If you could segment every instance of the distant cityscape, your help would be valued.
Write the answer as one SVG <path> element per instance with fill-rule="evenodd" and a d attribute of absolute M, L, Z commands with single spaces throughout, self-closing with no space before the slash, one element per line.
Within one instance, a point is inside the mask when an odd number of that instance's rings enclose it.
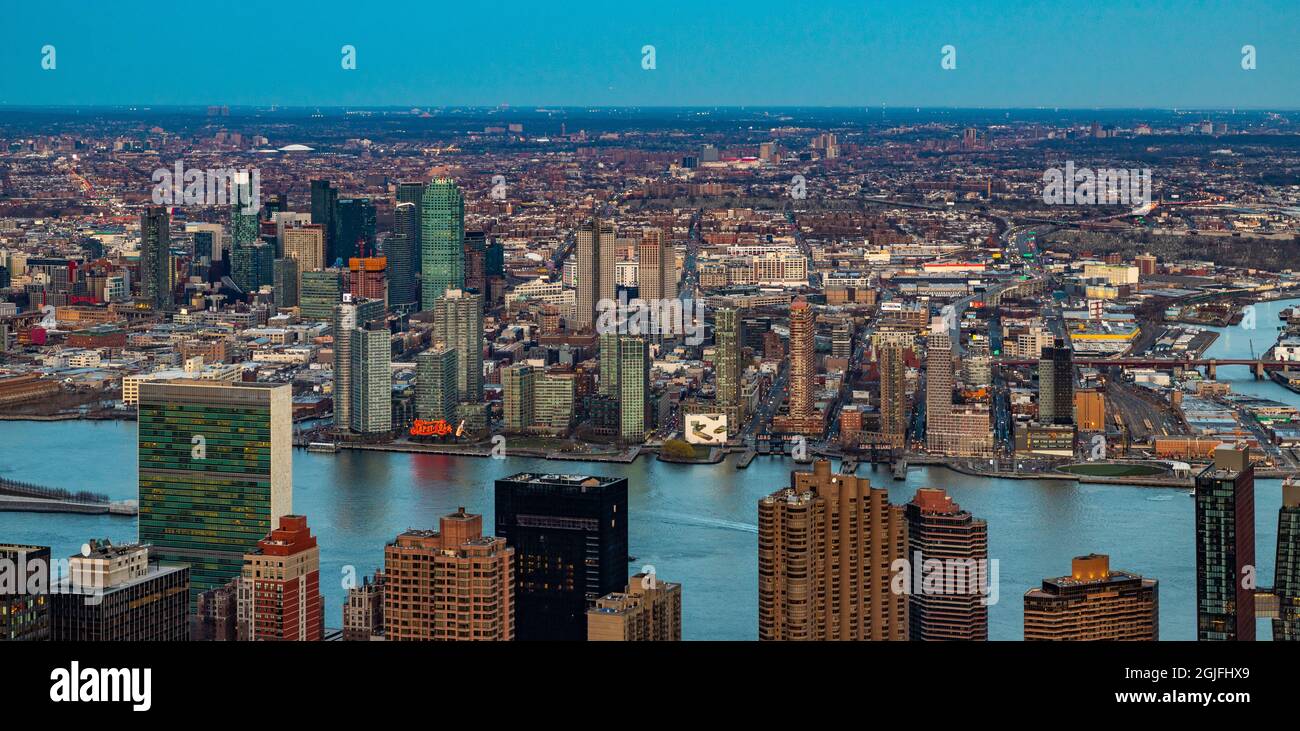
<path fill-rule="evenodd" d="M 125 499 L 72 467 L 28 475 L 0 460 L 0 640 L 153 641 L 675 640 L 721 636 L 689 609 L 699 585 L 758 584 L 747 630 L 760 640 L 990 640 L 990 606 L 1014 600 L 1024 640 L 1161 640 L 1161 580 L 1194 587 L 1194 614 L 1179 604 L 1180 619 L 1200 641 L 1300 640 L 1300 269 L 1300 112 L 1259 110 L 411 108 L 210 108 L 0 108 L 0 423 L 107 422 L 134 433 L 137 492 Z M 991 492 L 1019 480 L 1062 492 L 1117 486 L 1185 504 L 1186 523 L 1167 527 L 1196 548 L 1160 558 L 1185 573 L 1167 577 L 1138 570 L 1129 545 L 1072 545 L 1073 560 L 1030 582 L 1000 577 L 1011 556 L 989 536 L 1011 514 L 971 502 L 937 474 L 979 481 Z M 374 538 L 364 565 L 349 554 L 336 608 L 323 543 L 340 517 L 302 511 L 303 461 L 364 459 L 426 459 L 490 492 L 483 505 L 400 517 L 413 527 Z M 720 470 L 765 481 L 743 524 L 757 576 L 637 558 L 638 495 L 717 492 Z M 648 460 L 674 466 L 680 481 L 645 486 L 622 470 Z M 62 550 L 87 515 L 129 541 L 79 533 L 80 552 Z M 920 470 L 929 478 L 901 500 L 888 488 Z M 71 441 L 49 445 L 53 454 L 93 449 Z M 746 476 L 774 462 L 782 480 Z M 43 514 L 38 532 L 16 519 Z M 701 509 L 691 519 L 732 521 Z"/>

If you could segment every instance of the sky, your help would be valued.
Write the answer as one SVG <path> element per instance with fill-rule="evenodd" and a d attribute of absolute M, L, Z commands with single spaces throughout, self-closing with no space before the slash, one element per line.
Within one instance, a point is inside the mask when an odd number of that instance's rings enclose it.
<path fill-rule="evenodd" d="M 554 0 L 547 2 L 297 0 L 158 3 L 135 0 L 3 0 L 6 29 L 0 40 L 0 105 L 463 106 L 741 106 L 1171 108 L 1300 108 L 1300 1 L 1236 2 L 1189 0 L 900 0 L 896 2 L 839 2 L 835 0 Z M 956 48 L 955 69 L 941 69 L 944 45 Z M 1256 69 L 1242 69 L 1244 45 L 1255 46 Z M 356 69 L 342 69 L 344 45 L 355 47 Z M 42 69 L 45 46 L 54 46 L 54 69 Z M 645 69 L 644 46 L 654 46 L 654 69 Z"/>

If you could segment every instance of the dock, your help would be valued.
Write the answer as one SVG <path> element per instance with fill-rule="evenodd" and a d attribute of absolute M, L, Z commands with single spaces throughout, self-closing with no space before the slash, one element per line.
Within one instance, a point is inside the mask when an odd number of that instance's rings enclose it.
<path fill-rule="evenodd" d="M 744 469 L 748 467 L 757 454 L 755 450 L 751 449 L 746 449 L 737 461 L 735 467 L 738 469 Z"/>

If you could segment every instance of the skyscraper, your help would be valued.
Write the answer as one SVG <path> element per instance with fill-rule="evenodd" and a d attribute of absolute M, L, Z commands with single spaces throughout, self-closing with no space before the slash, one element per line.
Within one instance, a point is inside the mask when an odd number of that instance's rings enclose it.
<path fill-rule="evenodd" d="M 302 273 L 325 268 L 324 227 L 317 224 L 310 224 L 285 227 L 281 243 L 284 257 L 297 260 L 301 280 Z"/>
<path fill-rule="evenodd" d="M 333 321 L 336 306 L 342 301 L 344 291 L 343 286 L 343 273 L 337 269 L 320 270 L 300 272 L 301 286 L 299 294 L 299 300 L 302 318 L 307 320 L 322 321 Z"/>
<path fill-rule="evenodd" d="M 759 640 L 905 640 L 908 636 L 908 597 L 891 589 L 893 562 L 907 557 L 907 524 L 902 507 L 889 504 L 887 489 L 873 488 L 868 479 L 832 473 L 829 461 L 816 461 L 811 472 L 792 472 L 791 485 L 758 501 Z"/>
<path fill-rule="evenodd" d="M 593 332 L 598 320 L 598 305 L 601 299 L 613 300 L 616 292 L 615 269 L 615 253 L 616 239 L 613 224 L 595 217 L 576 231 L 577 282 L 575 330 Z"/>
<path fill-rule="evenodd" d="M 376 253 L 376 209 L 370 198 L 363 198 L 340 199 L 337 204 L 337 235 L 334 248 L 330 255 L 330 262 L 341 260 L 345 263 L 353 258 L 373 257 Z"/>
<path fill-rule="evenodd" d="M 628 554 L 627 478 L 522 473 L 495 481 L 495 532 L 515 550 L 516 572 L 516 618 L 519 640 L 584 640 L 587 636 L 587 609 L 599 598 L 624 587 Z"/>
<path fill-rule="evenodd" d="M 310 180 L 311 198 L 311 223 L 322 226 L 325 262 L 325 266 L 332 266 L 337 262 L 336 241 L 338 234 L 338 190 L 332 187 L 330 181 L 321 179 Z"/>
<path fill-rule="evenodd" d="M 536 375 L 532 366 L 520 363 L 506 367 L 501 373 L 502 391 L 503 427 L 507 432 L 522 432 L 533 426 L 534 383 Z"/>
<path fill-rule="evenodd" d="M 1253 641 L 1255 637 L 1255 594 L 1253 585 L 1246 586 L 1244 580 L 1255 568 L 1254 474 L 1247 447 L 1223 445 L 1214 451 L 1214 462 L 1197 476 L 1195 497 L 1198 639 L 1204 641 Z"/>
<path fill-rule="evenodd" d="M 417 310 L 419 301 L 416 274 L 416 262 L 418 258 L 418 205 L 404 202 L 397 205 L 394 212 L 394 233 L 384 242 L 384 254 L 387 259 L 389 272 L 388 289 L 388 302 L 395 312 L 406 314 Z"/>
<path fill-rule="evenodd" d="M 953 403 L 954 371 L 953 345 L 948 329 L 936 322 L 928 336 L 926 363 L 926 416 L 925 425 L 927 450 L 937 454 L 959 456 L 982 456 L 991 452 L 993 443 L 989 409 L 981 405 L 964 405 L 956 408 Z"/>
<path fill-rule="evenodd" d="M 773 420 L 774 429 L 782 433 L 820 436 L 824 430 L 824 417 L 816 407 L 816 376 L 815 329 L 813 311 L 808 302 L 801 297 L 790 304 L 790 326 L 788 415 L 780 415 Z"/>
<path fill-rule="evenodd" d="M 482 294 L 486 298 L 488 294 L 486 280 L 485 262 L 487 245 L 485 231 L 467 231 L 465 235 L 463 248 L 464 252 L 465 271 L 464 278 L 466 289 Z"/>
<path fill-rule="evenodd" d="M 361 321 L 351 332 L 351 370 L 351 403 L 349 424 L 351 431 L 364 435 L 384 435 L 392 430 L 392 396 L 391 337 L 382 320 Z"/>
<path fill-rule="evenodd" d="M 49 547 L 43 546 L 15 544 L 0 544 L 0 562 L 13 567 L 12 585 L 0 590 L 0 641 L 32 641 L 49 639 L 50 617 L 49 593 L 52 579 Z"/>
<path fill-rule="evenodd" d="M 277 308 L 297 307 L 299 303 L 299 285 L 298 262 L 292 258 L 285 257 L 275 260 L 273 269 L 274 273 L 273 292 L 275 304 Z"/>
<path fill-rule="evenodd" d="M 1039 422 L 1043 424 L 1074 424 L 1073 408 L 1074 404 L 1074 374 L 1071 349 L 1059 337 L 1054 346 L 1043 347 L 1038 365 L 1039 387 Z"/>
<path fill-rule="evenodd" d="M 736 309 L 723 308 L 716 311 L 715 318 L 715 357 L 716 401 L 720 407 L 738 407 L 741 402 L 741 383 L 742 377 L 741 350 L 744 340 L 741 320 Z"/>
<path fill-rule="evenodd" d="M 1278 641 L 1300 641 L 1300 484 L 1290 478 L 1283 485 L 1282 505 L 1279 511 L 1274 582 L 1274 590 L 1279 606 L 1279 616 L 1273 620 L 1273 640 Z"/>
<path fill-rule="evenodd" d="M 239 613 L 248 628 L 248 639 L 255 641 L 320 641 L 323 637 L 324 617 L 319 578 L 320 551 L 303 515 L 286 515 L 280 517 L 278 526 L 257 543 L 256 549 L 245 554 L 239 594 Z"/>
<path fill-rule="evenodd" d="M 244 554 L 254 548 L 281 516 L 292 512 L 292 388 L 287 384 L 177 380 L 141 382 L 139 398 L 139 540 L 150 545 L 153 556 L 164 563 L 189 563 L 192 595 L 226 584 L 241 574 Z"/>
<path fill-rule="evenodd" d="M 598 336 L 599 352 L 598 366 L 599 370 L 598 393 L 607 396 L 616 396 L 619 392 L 619 363 L 620 344 L 622 336 L 616 331 L 602 333 Z"/>
<path fill-rule="evenodd" d="M 412 204 L 413 208 L 408 222 L 404 224 L 414 231 L 410 244 L 414 255 L 412 261 L 412 274 L 418 282 L 421 265 L 421 234 L 422 230 L 421 215 L 425 183 L 420 181 L 398 183 L 397 193 L 397 205 Z M 403 226 L 399 224 L 396 231 L 401 232 L 405 230 Z"/>
<path fill-rule="evenodd" d="M 239 289 L 246 293 L 255 292 L 264 285 L 274 285 L 274 247 L 260 239 L 246 243 L 237 241 L 232 245 L 231 260 L 231 277 Z"/>
<path fill-rule="evenodd" d="M 51 597 L 50 622 L 50 639 L 56 641 L 104 642 L 109 641 L 187 641 L 189 637 L 188 611 L 190 603 L 190 566 L 164 565 L 150 561 L 149 547 L 142 545 L 115 546 L 110 543 L 92 540 L 87 545 L 89 550 L 70 557 L 68 574 Z"/>
<path fill-rule="evenodd" d="M 456 418 L 456 409 L 459 397 L 458 377 L 459 373 L 457 354 L 455 350 L 444 345 L 436 345 L 417 355 L 416 417 L 425 420 L 444 420 L 452 423 Z"/>
<path fill-rule="evenodd" d="M 643 337 L 631 335 L 620 335 L 618 349 L 618 393 L 620 420 L 620 441 L 626 444 L 640 444 L 644 442 L 650 422 L 650 411 L 648 407 L 650 362 L 649 345 Z"/>
<path fill-rule="evenodd" d="M 333 360 L 334 380 L 333 390 L 334 424 L 336 430 L 347 430 L 353 427 L 353 406 L 354 360 L 352 352 L 356 344 L 352 333 L 363 325 L 380 320 L 384 317 L 383 301 L 371 299 L 353 299 L 350 294 L 344 297 L 344 301 L 335 307 L 333 327 Z"/>
<path fill-rule="evenodd" d="M 677 295 L 677 280 L 674 251 L 670 242 L 665 242 L 662 228 L 644 228 L 638 254 L 638 281 L 640 298 L 645 300 L 674 299 Z"/>
<path fill-rule="evenodd" d="M 660 580 L 654 573 L 639 573 L 632 576 L 623 591 L 608 594 L 596 600 L 595 605 L 587 610 L 588 641 L 681 641 L 681 616 L 682 594 L 681 585 Z"/>
<path fill-rule="evenodd" d="M 903 447 L 908 424 L 907 416 L 908 412 L 906 388 L 906 366 L 904 360 L 904 350 L 901 344 L 893 341 L 884 341 L 877 350 L 880 391 L 880 433 L 894 447 Z"/>
<path fill-rule="evenodd" d="M 459 401 L 475 403 L 483 400 L 483 353 L 484 341 L 482 295 L 471 294 L 459 289 L 450 289 L 433 302 L 434 326 L 433 339 L 435 343 L 443 343 L 456 351 L 459 370 L 458 377 Z"/>
<path fill-rule="evenodd" d="M 149 206 L 141 213 L 141 243 L 140 248 L 141 292 L 143 300 L 156 310 L 168 310 L 172 304 L 169 217 L 167 208 L 159 206 Z"/>
<path fill-rule="evenodd" d="M 383 614 L 386 640 L 391 641 L 434 640 L 513 640 L 516 636 L 517 613 L 516 552 L 503 537 L 482 536 L 482 515 L 467 513 L 463 507 L 456 512 L 441 518 L 438 530 L 407 530 L 385 547 Z"/>
<path fill-rule="evenodd" d="M 908 558 L 914 571 L 920 567 L 923 576 L 932 576 L 934 571 L 942 572 L 943 580 L 940 592 L 932 592 L 933 587 L 912 585 L 909 600 L 909 638 L 914 641 L 951 640 L 987 640 L 989 583 L 987 524 L 963 510 L 941 489 L 921 488 L 905 507 L 908 524 Z"/>
<path fill-rule="evenodd" d="M 1024 641 L 1153 641 L 1159 639 L 1158 582 L 1135 574 L 1109 569 L 1109 556 L 1092 554 L 1073 558 L 1071 575 L 1043 580 L 1041 588 L 1028 590 L 1024 597 Z"/>
<path fill-rule="evenodd" d="M 437 179 L 428 184 L 421 199 L 421 303 L 424 310 L 433 309 L 437 300 L 449 290 L 462 290 L 464 285 L 464 200 L 460 188 L 451 179 Z"/>

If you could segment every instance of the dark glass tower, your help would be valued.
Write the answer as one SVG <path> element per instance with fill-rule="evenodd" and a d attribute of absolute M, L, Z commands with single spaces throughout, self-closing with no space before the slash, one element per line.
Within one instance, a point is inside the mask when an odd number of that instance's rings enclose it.
<path fill-rule="evenodd" d="M 1289 480 L 1283 485 L 1283 503 L 1279 513 L 1276 554 L 1274 588 L 1279 607 L 1279 616 L 1273 620 L 1273 640 L 1278 641 L 1300 641 L 1300 483 Z"/>
<path fill-rule="evenodd" d="M 337 237 L 338 191 L 332 187 L 329 180 L 311 180 L 311 223 L 324 226 L 324 248 L 326 255 L 326 266 L 334 265 L 336 259 L 335 250 L 335 242 Z"/>
<path fill-rule="evenodd" d="M 369 198 L 352 198 L 339 200 L 337 205 L 338 225 L 334 249 L 327 258 L 328 262 L 332 263 L 341 258 L 345 265 L 350 258 L 375 256 L 376 250 L 376 214 L 374 205 Z"/>
<path fill-rule="evenodd" d="M 150 206 L 141 215 L 141 234 L 140 257 L 141 284 L 140 291 L 142 299 L 156 310 L 168 310 L 172 303 L 170 269 L 171 263 L 170 250 L 169 215 L 166 207 Z"/>
<path fill-rule="evenodd" d="M 516 550 L 516 635 L 519 640 L 586 640 L 586 609 L 598 598 L 623 588 L 627 580 L 628 543 L 627 478 L 521 473 L 495 481 L 495 533 Z"/>
<path fill-rule="evenodd" d="M 14 544 L 0 544 L 0 560 L 13 567 L 13 586 L 0 590 L 0 641 L 29 641 L 50 639 L 50 605 L 51 577 L 50 548 L 45 546 Z"/>
<path fill-rule="evenodd" d="M 403 182 L 398 184 L 397 195 L 397 204 L 410 203 L 415 206 L 413 221 L 415 231 L 413 244 L 416 255 L 414 261 L 414 273 L 418 276 L 421 270 L 421 259 L 420 255 L 421 249 L 421 233 L 422 229 L 421 216 L 422 199 L 425 187 L 424 182 Z"/>
<path fill-rule="evenodd" d="M 1196 478 L 1196 507 L 1197 617 L 1198 639 L 1205 641 L 1255 641 L 1255 594 L 1253 586 L 1242 586 L 1247 572 L 1255 568 L 1254 475 L 1247 447 L 1221 446 L 1214 451 L 1214 463 L 1203 470 Z"/>
<path fill-rule="evenodd" d="M 399 202 L 394 211 L 394 234 L 385 240 L 384 251 L 388 265 L 388 291 L 389 305 L 395 312 L 408 313 L 418 309 L 418 287 L 415 268 L 418 258 L 418 224 L 419 208 L 416 204 Z"/>
<path fill-rule="evenodd" d="M 1073 424 L 1073 402 L 1074 376 L 1071 350 L 1059 337 L 1054 345 L 1042 349 L 1038 367 L 1039 383 L 1039 421 L 1043 424 Z"/>

